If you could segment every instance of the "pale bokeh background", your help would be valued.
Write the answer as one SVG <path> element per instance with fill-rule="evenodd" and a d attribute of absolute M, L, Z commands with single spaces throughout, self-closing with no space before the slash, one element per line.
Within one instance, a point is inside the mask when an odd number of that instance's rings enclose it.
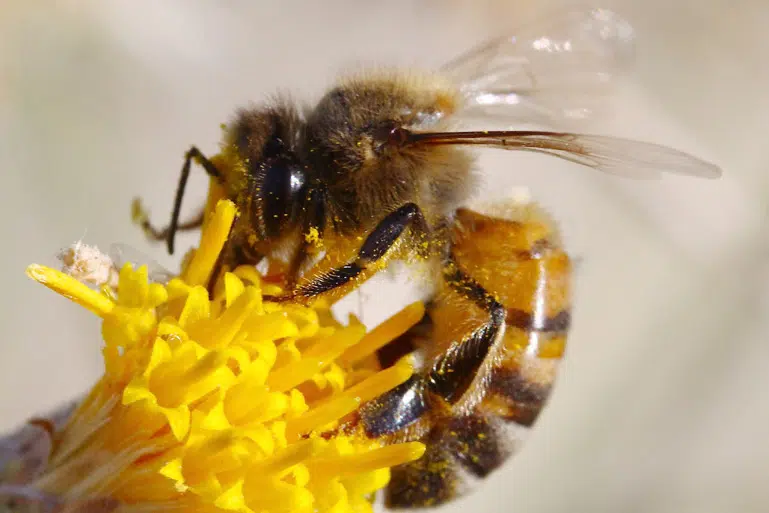
<path fill-rule="evenodd" d="M 587 512 L 724 513 L 769 511 L 769 216 L 769 160 L 765 128 L 769 123 L 768 6 L 764 1 L 686 0 L 615 1 L 602 4 L 615 7 L 635 25 L 639 38 L 637 67 L 611 99 L 613 115 L 591 127 L 595 131 L 666 143 L 718 162 L 727 172 L 717 183 L 676 177 L 642 183 L 603 176 L 546 158 L 483 154 L 488 196 L 524 184 L 562 221 L 570 248 L 580 257 L 574 333 L 558 389 L 526 448 L 478 492 L 444 511 Z M 241 1 L 66 1 L 0 0 L 0 236 L 4 249 L 0 256 L 0 428 L 8 428 L 83 391 L 100 374 L 99 327 L 97 319 L 26 279 L 23 272 L 28 262 L 53 263 L 56 250 L 80 238 L 104 247 L 113 242 L 127 243 L 172 267 L 160 246 L 150 248 L 128 219 L 132 196 L 143 195 L 156 219 L 166 220 L 184 150 L 193 142 L 210 153 L 231 110 L 284 87 L 310 101 L 341 71 L 366 62 L 435 66 L 481 40 L 515 26 L 517 18 L 546 4 L 537 0 Z M 386 282 L 388 306 L 365 305 L 365 320 L 374 323 L 403 300 L 398 287 Z M 203 196 L 204 180 L 197 175 L 187 206 Z"/>

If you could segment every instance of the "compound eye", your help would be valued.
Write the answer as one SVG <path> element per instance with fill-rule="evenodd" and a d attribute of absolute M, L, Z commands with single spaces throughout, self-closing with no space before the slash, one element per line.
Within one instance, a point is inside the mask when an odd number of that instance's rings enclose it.
<path fill-rule="evenodd" d="M 409 137 L 410 131 L 402 127 L 394 127 L 388 134 L 389 139 L 388 140 L 390 144 L 396 146 L 400 147 L 406 145 L 408 141 Z"/>
<path fill-rule="evenodd" d="M 304 171 L 298 164 L 282 157 L 271 159 L 263 164 L 263 179 L 260 192 L 260 208 L 263 225 L 268 237 L 278 236 L 281 232 L 281 227 L 291 225 L 294 219 L 305 188 L 306 179 Z"/>
<path fill-rule="evenodd" d="M 372 134 L 374 141 L 374 147 L 377 152 L 380 153 L 388 148 L 398 148 L 404 146 L 408 141 L 409 131 L 401 126 L 393 122 L 387 122 L 373 129 Z"/>

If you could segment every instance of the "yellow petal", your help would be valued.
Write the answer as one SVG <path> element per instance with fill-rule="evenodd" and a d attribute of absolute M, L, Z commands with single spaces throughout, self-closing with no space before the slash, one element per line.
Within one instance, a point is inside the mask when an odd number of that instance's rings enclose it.
<path fill-rule="evenodd" d="M 307 489 L 272 479 L 250 482 L 244 482 L 244 494 L 246 503 L 252 510 L 261 512 L 288 513 L 310 513 L 314 511 L 313 507 L 314 497 Z"/>
<path fill-rule="evenodd" d="M 170 479 L 175 481 L 179 485 L 184 485 L 184 478 L 182 472 L 182 458 L 173 458 L 164 465 L 159 471 L 160 474 Z"/>
<path fill-rule="evenodd" d="M 340 361 L 344 364 L 349 365 L 355 363 L 378 350 L 391 341 L 399 337 L 423 318 L 425 310 L 424 304 L 420 301 L 411 304 L 367 333 L 359 343 L 349 349 L 340 357 Z"/>
<path fill-rule="evenodd" d="M 149 391 L 147 379 L 143 376 L 138 376 L 126 385 L 122 395 L 122 404 L 127 405 L 146 399 L 156 400 L 153 393 Z"/>
<path fill-rule="evenodd" d="M 121 269 L 119 276 L 118 304 L 130 308 L 138 308 L 146 305 L 149 294 L 148 271 L 147 266 L 141 266 L 135 271 L 130 263 L 126 263 Z"/>
<path fill-rule="evenodd" d="M 114 309 L 115 305 L 111 300 L 70 276 L 58 271 L 45 266 L 37 265 L 30 265 L 26 271 L 28 276 L 63 296 L 84 307 L 99 316 L 104 318 Z"/>
<path fill-rule="evenodd" d="M 222 401 L 218 401 L 209 411 L 204 417 L 201 426 L 204 429 L 212 431 L 225 430 L 231 428 L 231 424 L 224 411 L 224 406 Z"/>
<path fill-rule="evenodd" d="M 381 468 L 370 472 L 341 478 L 341 482 L 343 483 L 351 497 L 364 497 L 384 488 L 389 483 L 391 475 L 390 468 Z"/>
<path fill-rule="evenodd" d="M 169 300 L 175 300 L 181 298 L 186 297 L 190 291 L 194 287 L 192 287 L 180 278 L 172 278 L 168 283 L 166 287 L 169 296 Z"/>
<path fill-rule="evenodd" d="M 315 358 L 304 358 L 298 362 L 284 366 L 272 372 L 268 378 L 268 385 L 273 391 L 283 392 L 287 391 L 312 378 L 312 376 L 323 368 L 325 364 L 325 361 Z"/>
<path fill-rule="evenodd" d="M 217 202 L 214 212 L 201 236 L 201 241 L 198 249 L 183 274 L 183 280 L 190 285 L 205 285 L 208 281 L 221 251 L 227 239 L 236 214 L 235 204 L 227 200 Z"/>
<path fill-rule="evenodd" d="M 292 389 L 289 393 L 289 410 L 286 416 L 288 418 L 293 418 L 309 410 L 308 406 L 303 395 L 296 389 Z"/>
<path fill-rule="evenodd" d="M 266 457 L 273 454 L 276 446 L 273 432 L 263 424 L 256 424 L 256 425 L 236 430 L 240 435 L 247 438 L 255 443 L 263 453 L 261 456 Z M 255 456 L 259 456 L 257 453 Z"/>
<path fill-rule="evenodd" d="M 310 411 L 293 420 L 288 423 L 286 435 L 288 440 L 295 440 L 301 435 L 317 430 L 341 418 L 357 409 L 361 405 L 360 401 L 353 397 L 341 397 L 334 399 L 323 406 Z"/>
<path fill-rule="evenodd" d="M 294 439 L 300 435 L 319 429 L 336 420 L 354 411 L 364 402 L 368 401 L 394 388 L 404 382 L 411 376 L 413 371 L 407 361 L 403 360 L 394 366 L 375 374 L 361 383 L 333 397 L 302 416 L 290 422 L 287 428 L 287 436 L 289 440 Z"/>
<path fill-rule="evenodd" d="M 275 312 L 260 316 L 245 321 L 244 330 L 249 331 L 249 336 L 245 344 L 257 343 L 261 341 L 269 341 L 271 344 L 273 340 L 299 336 L 299 330 L 294 322 L 290 320 L 286 312 Z"/>
<path fill-rule="evenodd" d="M 202 320 L 210 318 L 210 306 L 208 292 L 203 286 L 196 286 L 190 290 L 179 318 L 178 325 L 184 329 L 186 329 L 191 325 Z"/>
<path fill-rule="evenodd" d="M 245 506 L 245 500 L 243 496 L 243 481 L 239 480 L 235 485 L 226 490 L 214 501 L 214 505 L 219 508 L 226 510 L 239 511 Z"/>
<path fill-rule="evenodd" d="M 147 301 L 149 307 L 154 308 L 168 301 L 168 293 L 166 289 L 163 285 L 156 283 L 151 283 L 149 286 L 149 291 Z"/>
<path fill-rule="evenodd" d="M 185 342 L 188 338 L 187 334 L 182 327 L 179 326 L 173 318 L 166 318 L 158 324 L 157 333 L 158 337 L 163 337 L 169 340 L 176 340 L 180 342 Z"/>
<path fill-rule="evenodd" d="M 369 401 L 391 390 L 409 379 L 413 374 L 413 368 L 409 359 L 400 359 L 394 366 L 374 374 L 363 381 L 339 394 L 337 397 L 355 397 L 361 402 Z"/>
<path fill-rule="evenodd" d="M 189 429 L 190 423 L 190 411 L 186 405 L 181 405 L 175 408 L 161 408 L 160 410 L 166 418 L 173 434 L 176 439 L 179 440 L 183 439 L 186 435 Z"/>
<path fill-rule="evenodd" d="M 173 354 L 169 344 L 164 339 L 156 338 L 151 351 L 150 359 L 144 372 L 144 377 L 149 377 L 152 371 L 156 369 L 161 363 L 171 360 Z"/>
<path fill-rule="evenodd" d="M 240 382 L 229 389 L 224 400 L 224 411 L 229 421 L 235 426 L 244 426 L 269 421 L 285 413 L 289 405 L 288 397 L 282 393 L 269 392 L 264 385 L 256 382 Z"/>
<path fill-rule="evenodd" d="M 248 282 L 253 286 L 260 287 L 262 280 L 261 276 L 254 266 L 239 266 L 234 270 L 234 274 L 242 280 Z"/>
<path fill-rule="evenodd" d="M 248 287 L 219 318 L 199 323 L 189 328 L 189 335 L 206 348 L 222 348 L 228 346 L 242 328 L 244 323 L 254 312 L 257 306 L 261 304 L 261 297 L 255 289 Z"/>
<path fill-rule="evenodd" d="M 231 307 L 234 302 L 245 290 L 245 286 L 238 276 L 229 272 L 224 274 L 225 299 L 225 303 L 227 308 Z"/>
<path fill-rule="evenodd" d="M 314 458 L 308 462 L 311 472 L 339 476 L 354 476 L 380 469 L 396 466 L 419 459 L 425 452 L 425 445 L 419 442 L 411 442 L 387 446 L 358 454 L 323 458 Z"/>
<path fill-rule="evenodd" d="M 293 466 L 307 460 L 318 453 L 324 446 L 324 441 L 316 439 L 309 439 L 299 441 L 284 448 L 279 450 L 272 456 L 252 466 L 248 473 L 249 476 L 261 478 L 268 475 L 278 475 Z"/>

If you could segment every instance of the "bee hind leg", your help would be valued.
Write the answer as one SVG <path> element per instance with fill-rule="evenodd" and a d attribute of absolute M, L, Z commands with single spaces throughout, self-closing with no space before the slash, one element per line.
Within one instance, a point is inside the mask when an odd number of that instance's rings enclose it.
<path fill-rule="evenodd" d="M 461 405 L 476 404 L 478 397 L 470 397 L 474 391 L 473 383 L 477 380 L 482 382 L 491 370 L 490 364 L 505 330 L 506 309 L 476 281 L 459 269 L 452 258 L 448 258 L 442 277 L 449 285 L 467 299 L 476 303 L 489 314 L 488 320 L 456 342 L 447 350 L 433 357 L 423 368 L 402 384 L 363 406 L 360 412 L 361 420 L 367 436 L 374 438 L 395 433 L 413 424 L 429 411 L 450 410 Z M 414 338 L 415 332 L 406 332 L 405 337 Z"/>
<path fill-rule="evenodd" d="M 378 438 L 396 433 L 416 423 L 431 409 L 427 389 L 427 382 L 421 374 L 415 374 L 405 382 L 380 396 L 366 403 L 360 408 L 359 413 L 361 424 L 366 435 L 370 438 Z"/>
<path fill-rule="evenodd" d="M 428 414 L 442 416 L 446 416 L 464 399 L 472 384 L 478 378 L 484 363 L 487 362 L 504 330 L 504 310 L 495 302 L 491 307 L 489 321 L 467 335 L 450 350 L 439 355 L 421 371 L 416 373 L 404 383 L 362 406 L 359 412 L 361 423 L 367 436 L 373 438 L 392 435 L 415 424 Z"/>
<path fill-rule="evenodd" d="M 443 268 L 443 280 L 460 295 L 473 302 L 488 313 L 488 320 L 440 355 L 436 357 L 430 368 L 427 376 L 431 393 L 438 395 L 452 406 L 460 402 L 466 402 L 467 393 L 473 389 L 472 384 L 489 372 L 490 357 L 499 347 L 499 343 L 505 332 L 506 308 L 500 303 L 475 280 L 460 269 L 453 257 L 449 257 Z"/>
<path fill-rule="evenodd" d="M 485 477 L 501 465 L 512 451 L 498 420 L 482 412 L 479 401 L 485 393 L 486 378 L 492 370 L 490 364 L 504 334 L 506 309 L 478 283 L 459 268 L 452 257 L 444 265 L 443 278 L 446 283 L 467 300 L 476 304 L 488 313 L 488 320 L 451 345 L 448 350 L 437 355 L 420 371 L 398 387 L 363 405 L 358 414 L 365 434 L 371 438 L 408 436 L 412 426 L 430 426 L 429 430 L 416 436 L 428 447 L 423 457 L 416 461 L 393 468 L 390 481 L 385 491 L 385 504 L 388 509 L 407 509 L 435 507 L 466 494 L 474 482 Z M 412 340 L 420 334 L 429 338 L 430 334 L 411 330 L 405 336 Z"/>

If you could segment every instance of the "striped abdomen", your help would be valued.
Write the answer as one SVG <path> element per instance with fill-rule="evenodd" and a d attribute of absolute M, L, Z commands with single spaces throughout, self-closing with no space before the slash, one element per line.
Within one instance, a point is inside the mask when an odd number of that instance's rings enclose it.
<path fill-rule="evenodd" d="M 389 436 L 395 439 L 421 439 L 429 448 L 421 461 L 395 468 L 386 495 L 387 506 L 393 508 L 434 506 L 463 494 L 472 478 L 482 478 L 502 464 L 510 456 L 538 416 L 549 395 L 565 346 L 570 317 L 570 262 L 553 223 L 536 205 L 514 205 L 487 215 L 464 209 L 457 211 L 452 237 L 452 257 L 439 290 L 428 306 L 424 320 L 380 355 L 384 365 L 392 364 L 393 357 L 414 349 L 424 362 L 416 375 L 397 389 L 364 407 L 360 418 L 369 436 Z"/>

